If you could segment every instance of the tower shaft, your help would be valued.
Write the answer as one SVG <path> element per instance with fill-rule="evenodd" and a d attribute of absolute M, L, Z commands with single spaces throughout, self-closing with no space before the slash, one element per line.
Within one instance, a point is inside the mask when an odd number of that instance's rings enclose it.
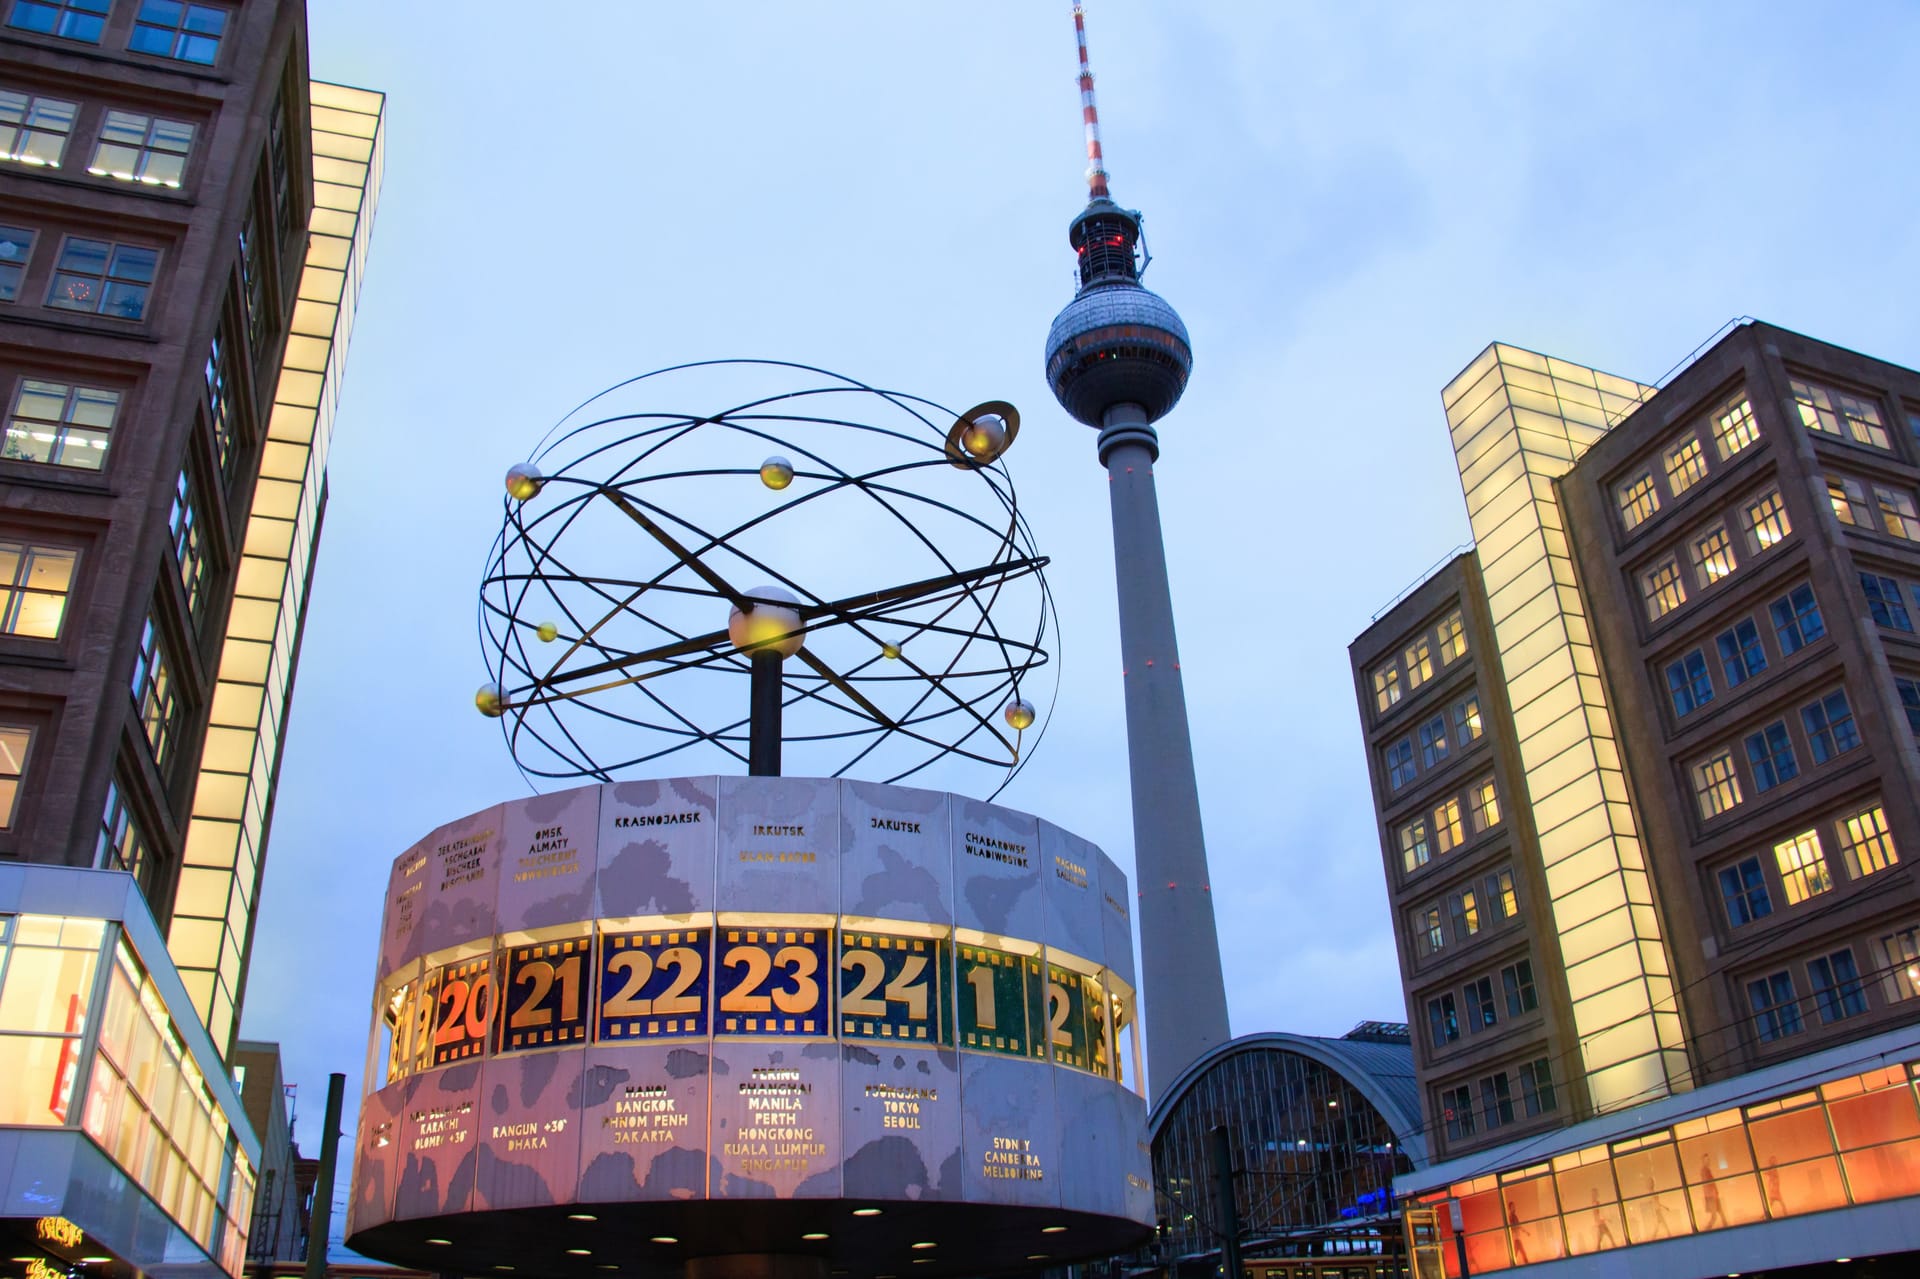
<path fill-rule="evenodd" d="M 1153 470 L 1158 453 L 1157 437 L 1140 405 L 1124 403 L 1107 408 L 1098 447 L 1109 478 L 1123 670 L 1149 1074 L 1156 1092 L 1200 1055 L 1231 1038 L 1197 788 Z"/>

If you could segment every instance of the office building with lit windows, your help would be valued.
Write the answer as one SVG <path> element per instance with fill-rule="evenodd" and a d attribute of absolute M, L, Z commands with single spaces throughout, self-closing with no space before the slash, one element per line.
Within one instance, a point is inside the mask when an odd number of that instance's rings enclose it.
<path fill-rule="evenodd" d="M 1601 1274 L 1631 1247 L 1635 1275 L 1704 1275 L 1920 1249 L 1920 883 L 1912 864 L 1920 854 L 1920 374 L 1763 324 L 1742 321 L 1655 387 L 1496 343 L 1442 393 L 1475 542 L 1393 603 L 1351 646 L 1432 1164 L 1400 1180 L 1401 1194 L 1438 1208 L 1449 1274 L 1536 1266 L 1544 1274 Z"/>
<path fill-rule="evenodd" d="M 238 1274 L 244 1261 L 260 1151 L 229 1075 L 280 745 L 325 488 L 326 451 L 380 175 L 381 95 L 309 80 L 304 6 L 277 0 L 0 0 L 0 633 L 0 1241 L 7 1274 Z"/>

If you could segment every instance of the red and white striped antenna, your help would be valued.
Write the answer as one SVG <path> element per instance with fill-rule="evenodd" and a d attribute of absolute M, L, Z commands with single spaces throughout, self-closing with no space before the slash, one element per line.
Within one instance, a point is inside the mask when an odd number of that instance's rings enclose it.
<path fill-rule="evenodd" d="M 1108 174 L 1104 166 L 1094 88 L 1094 78 L 1090 68 L 1085 29 L 1083 3 L 1075 0 L 1073 7 L 1079 62 L 1079 82 L 1082 104 L 1088 162 L 1086 174 L 1091 200 L 1109 199 Z"/>

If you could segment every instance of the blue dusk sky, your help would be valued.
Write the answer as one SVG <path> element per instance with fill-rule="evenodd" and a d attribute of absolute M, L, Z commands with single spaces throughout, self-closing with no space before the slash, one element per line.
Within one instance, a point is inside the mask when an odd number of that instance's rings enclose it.
<path fill-rule="evenodd" d="M 746 355 L 809 362 L 955 406 L 1004 397 L 1025 415 L 1010 465 L 1058 596 L 1062 682 L 1049 735 L 1001 801 L 1060 823 L 1133 866 L 1107 500 L 1093 435 L 1054 405 L 1041 373 L 1042 340 L 1073 287 L 1066 226 L 1086 198 L 1069 0 L 518 4 L 311 0 L 311 73 L 388 93 L 386 174 L 332 452 L 330 494 L 283 765 L 243 1033 L 281 1041 L 300 1094 L 299 1141 L 316 1152 L 327 1072 L 349 1074 L 348 1132 L 361 1079 L 382 897 L 392 858 L 440 822 L 527 792 L 494 727 L 471 709 L 484 669 L 475 633 L 475 592 L 500 518 L 501 476 L 566 410 L 611 382 L 681 361 Z M 1233 1029 L 1340 1034 L 1361 1018 L 1404 1018 L 1347 647 L 1376 611 L 1469 536 L 1438 391 L 1496 338 L 1647 382 L 1661 377 L 1731 318 L 1747 314 L 1905 365 L 1918 365 L 1920 9 L 1900 4 L 1304 4 L 1088 0 L 1088 23 L 1114 198 L 1144 211 L 1155 260 L 1146 281 L 1182 312 L 1197 356 L 1186 399 L 1164 423 L 1158 474 Z"/>

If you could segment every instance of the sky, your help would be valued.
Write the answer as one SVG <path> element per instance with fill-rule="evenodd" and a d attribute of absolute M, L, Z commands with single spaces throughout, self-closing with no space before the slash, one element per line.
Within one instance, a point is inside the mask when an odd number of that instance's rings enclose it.
<path fill-rule="evenodd" d="M 279 787 L 242 1032 L 280 1041 L 299 1096 L 298 1140 L 316 1154 L 328 1072 L 347 1073 L 349 1135 L 365 1057 L 382 897 L 392 859 L 439 823 L 528 791 L 472 694 L 486 674 L 475 629 L 477 586 L 500 519 L 501 475 L 577 402 L 625 377 L 688 360 L 750 356 L 810 363 L 955 407 L 1006 398 L 1024 414 L 1011 469 L 1058 600 L 1060 696 L 1047 737 L 1001 801 L 1083 834 L 1132 869 L 1109 520 L 1094 436 L 1053 404 L 1040 368 L 1047 325 L 1074 289 L 1066 226 L 1087 199 L 1069 0 L 522 4 L 309 0 L 311 74 L 388 93 L 385 178 L 331 457 L 328 501 Z M 1407 4 L 1088 0 L 1087 22 L 1114 198 L 1145 211 L 1152 287 L 1181 311 L 1196 361 L 1156 466 L 1233 1030 L 1339 1035 L 1363 1018 L 1405 1019 L 1347 645 L 1387 603 L 1470 538 L 1438 393 L 1490 341 L 1501 340 L 1644 381 L 1661 379 L 1732 318 L 1749 315 L 1907 366 L 1920 366 L 1919 114 L 1920 8 L 1901 4 Z"/>

